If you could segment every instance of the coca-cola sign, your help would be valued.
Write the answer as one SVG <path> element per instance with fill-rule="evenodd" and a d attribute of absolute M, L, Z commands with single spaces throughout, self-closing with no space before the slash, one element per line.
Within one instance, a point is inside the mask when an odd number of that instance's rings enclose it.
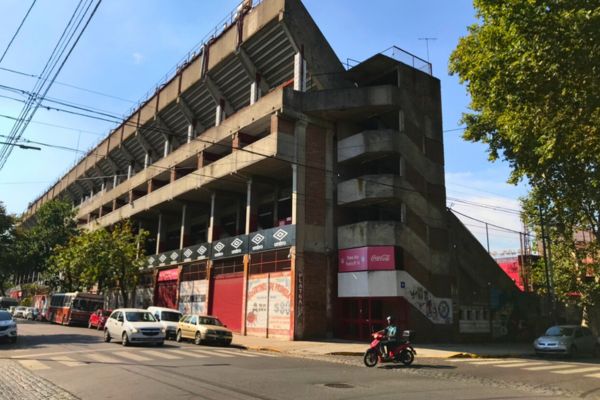
<path fill-rule="evenodd" d="M 350 272 L 370 270 L 394 270 L 396 266 L 395 248 L 392 246 L 374 246 L 340 250 L 339 253 L 339 272 Z"/>

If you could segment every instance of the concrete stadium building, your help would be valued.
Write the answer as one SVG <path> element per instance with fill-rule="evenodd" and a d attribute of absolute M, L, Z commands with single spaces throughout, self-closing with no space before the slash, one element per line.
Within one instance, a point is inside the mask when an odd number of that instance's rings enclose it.
<path fill-rule="evenodd" d="M 514 291 L 514 284 L 446 206 L 440 81 L 431 75 L 431 64 L 395 47 L 352 66 L 343 66 L 300 0 L 244 1 L 228 22 L 116 129 L 43 195 L 34 201 L 24 215 L 28 224 L 35 223 L 36 209 L 53 198 L 69 198 L 77 209 L 77 220 L 86 229 L 111 226 L 126 219 L 151 233 L 146 251 L 149 263 L 135 297 L 136 306 L 160 305 L 219 316 L 231 329 L 242 334 L 299 339 L 330 336 L 365 339 L 373 329 L 380 329 L 387 315 L 395 315 L 401 327 L 415 329 L 421 339 L 455 339 L 461 334 L 488 335 L 493 324 L 489 311 L 492 291 Z"/>

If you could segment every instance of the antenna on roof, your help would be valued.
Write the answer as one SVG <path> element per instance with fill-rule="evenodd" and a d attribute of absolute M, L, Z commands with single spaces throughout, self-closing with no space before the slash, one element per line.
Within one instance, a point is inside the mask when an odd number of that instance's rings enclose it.
<path fill-rule="evenodd" d="M 438 39 L 434 37 L 424 37 L 422 38 L 418 38 L 418 40 L 423 40 L 426 42 L 427 58 L 427 62 L 430 62 L 429 53 L 429 41 L 434 41 Z"/>

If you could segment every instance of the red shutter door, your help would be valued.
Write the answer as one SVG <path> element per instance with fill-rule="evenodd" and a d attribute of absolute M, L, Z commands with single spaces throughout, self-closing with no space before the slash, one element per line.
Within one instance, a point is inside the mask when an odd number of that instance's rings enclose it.
<path fill-rule="evenodd" d="M 237 332 L 241 331 L 243 284 L 243 273 L 237 273 L 218 275 L 214 277 L 211 291 L 212 303 L 211 314 L 219 318 L 231 330 Z"/>
<path fill-rule="evenodd" d="M 175 309 L 177 309 L 177 280 L 171 281 L 165 281 L 157 283 L 156 306 L 161 307 L 165 307 Z"/>

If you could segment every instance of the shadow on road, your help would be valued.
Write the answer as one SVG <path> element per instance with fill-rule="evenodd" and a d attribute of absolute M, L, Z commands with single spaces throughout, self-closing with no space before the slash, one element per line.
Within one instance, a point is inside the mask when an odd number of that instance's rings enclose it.
<path fill-rule="evenodd" d="M 438 365 L 432 364 L 428 365 L 420 364 L 415 364 L 408 366 L 401 364 L 389 364 L 387 365 L 383 365 L 378 368 L 383 369 L 403 369 L 426 370 L 453 370 L 458 367 L 451 365 Z"/>

